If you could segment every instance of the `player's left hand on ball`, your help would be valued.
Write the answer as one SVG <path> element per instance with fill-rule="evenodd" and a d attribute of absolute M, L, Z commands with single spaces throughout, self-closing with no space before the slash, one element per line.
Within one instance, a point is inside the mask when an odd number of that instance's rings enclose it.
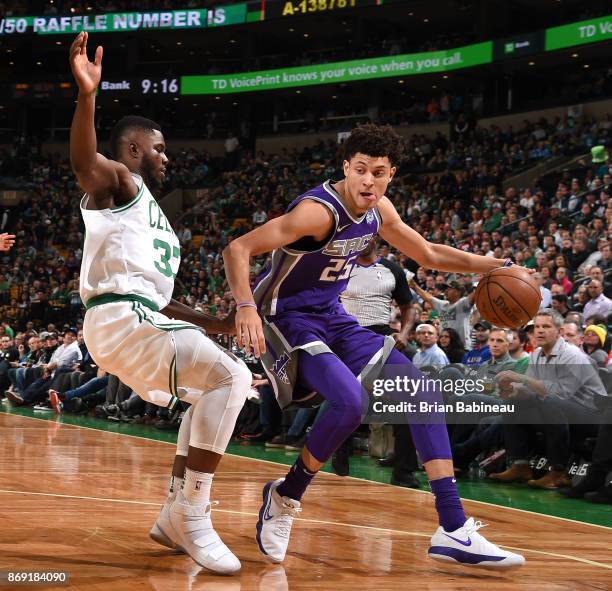
<path fill-rule="evenodd" d="M 237 341 L 240 347 L 244 347 L 247 355 L 251 354 L 251 348 L 255 356 L 259 358 L 266 350 L 263 332 L 262 322 L 256 309 L 252 307 L 244 307 L 237 311 L 235 320 Z"/>
<path fill-rule="evenodd" d="M 0 251 L 6 251 L 10 250 L 15 243 L 15 235 L 10 234 L 6 233 L 2 233 L 0 236 Z"/>

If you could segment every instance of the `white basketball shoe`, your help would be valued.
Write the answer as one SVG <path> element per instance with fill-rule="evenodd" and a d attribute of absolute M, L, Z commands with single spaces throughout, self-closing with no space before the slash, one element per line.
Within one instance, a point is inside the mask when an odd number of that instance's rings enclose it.
<path fill-rule="evenodd" d="M 295 517 L 301 510 L 301 505 L 299 501 L 280 496 L 276 489 L 285 480 L 283 478 L 269 482 L 263 488 L 263 504 L 259 512 L 259 517 L 256 528 L 256 538 L 261 552 L 271 561 L 277 563 L 282 562 L 285 557 L 289 541 L 292 524 Z"/>
<path fill-rule="evenodd" d="M 172 531 L 172 526 L 169 520 L 169 508 L 176 497 L 176 493 L 169 495 L 161 508 L 155 523 L 154 524 L 149 533 L 150 538 L 162 545 L 175 550 L 181 552 L 167 535 L 165 531 Z"/>
<path fill-rule="evenodd" d="M 208 503 L 204 506 L 191 505 L 187 503 L 180 492 L 168 510 L 168 522 L 172 528 L 163 531 L 176 548 L 185 552 L 196 562 L 203 567 L 218 574 L 229 575 L 236 573 L 242 568 L 239 560 L 223 542 L 213 527 L 211 519 L 211 511 L 212 503 Z"/>
<path fill-rule="evenodd" d="M 488 541 L 477 531 L 484 526 L 480 521 L 475 522 L 473 518 L 469 518 L 461 528 L 451 532 L 447 532 L 440 526 L 431 539 L 431 546 L 428 551 L 429 557 L 437 561 L 457 563 L 472 566 L 495 568 L 505 568 L 521 566 L 525 563 L 524 556 L 500 549 L 499 547 Z"/>

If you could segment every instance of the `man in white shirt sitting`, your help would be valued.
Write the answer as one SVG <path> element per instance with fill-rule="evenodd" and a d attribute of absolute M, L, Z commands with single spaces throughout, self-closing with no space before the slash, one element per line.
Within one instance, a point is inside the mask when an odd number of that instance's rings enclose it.
<path fill-rule="evenodd" d="M 428 366 L 433 366 L 437 368 L 443 367 L 449 364 L 449 360 L 443 350 L 437 345 L 438 335 L 437 328 L 431 324 L 420 324 L 416 330 L 416 336 L 419 348 L 413 359 L 413 364 L 418 368 L 422 368 Z"/>

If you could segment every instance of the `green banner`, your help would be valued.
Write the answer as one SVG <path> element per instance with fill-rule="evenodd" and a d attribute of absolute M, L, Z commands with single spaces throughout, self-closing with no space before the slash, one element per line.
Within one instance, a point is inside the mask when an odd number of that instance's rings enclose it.
<path fill-rule="evenodd" d="M 97 33 L 110 32 L 121 32 L 145 30 L 182 29 L 196 29 L 246 23 L 247 3 L 242 3 L 210 9 L 191 9 L 157 12 L 144 12 L 112 13 L 92 15 L 7 17 L 0 20 L 0 35 L 27 33 L 44 34 L 75 34 L 81 31 Z"/>
<path fill-rule="evenodd" d="M 449 71 L 492 62 L 492 41 L 443 51 L 401 55 L 290 68 L 224 75 L 186 76 L 181 77 L 181 94 L 186 95 L 209 94 L 224 94 L 278 89 L 393 77 L 397 77 Z"/>
<path fill-rule="evenodd" d="M 595 43 L 612 39 L 612 15 L 569 24 L 557 27 L 547 29 L 546 32 L 545 50 L 548 51 L 585 44 Z"/>

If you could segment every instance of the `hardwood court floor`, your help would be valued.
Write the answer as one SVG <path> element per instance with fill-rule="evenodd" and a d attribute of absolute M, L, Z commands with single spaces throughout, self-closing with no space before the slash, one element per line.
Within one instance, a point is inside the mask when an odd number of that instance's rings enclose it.
<path fill-rule="evenodd" d="M 317 589 L 340 591 L 345 589 L 374 590 L 427 589 L 438 591 L 484 589 L 515 590 L 612 589 L 612 529 L 466 501 L 467 512 L 492 526 L 483 531 L 491 540 L 525 554 L 528 562 L 524 568 L 504 573 L 439 565 L 426 558 L 428 542 L 436 523 L 433 496 L 372 482 L 320 474 L 305 497 L 304 510 L 294 526 L 289 555 L 281 567 L 265 563 L 253 538 L 263 483 L 283 474 L 286 468 L 273 463 L 229 455 L 222 460 L 213 488 L 213 497 L 222 503 L 213 511 L 215 526 L 243 563 L 241 575 L 226 579 L 200 571 L 190 559 L 152 543 L 147 534 L 163 499 L 174 448 L 166 443 L 13 415 L 0 414 L 0 570 L 68 570 L 71 590 L 146 590 L 275 591 Z"/>

